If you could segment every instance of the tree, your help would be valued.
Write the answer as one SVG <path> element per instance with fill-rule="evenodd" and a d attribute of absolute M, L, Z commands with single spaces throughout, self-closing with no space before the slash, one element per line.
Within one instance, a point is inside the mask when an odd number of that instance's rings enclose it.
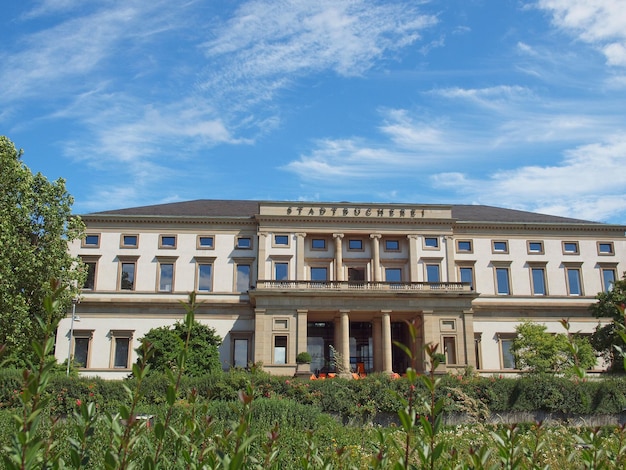
<path fill-rule="evenodd" d="M 34 175 L 21 160 L 22 154 L 7 137 L 0 136 L 0 344 L 6 344 L 8 365 L 23 367 L 33 358 L 32 341 L 40 340 L 42 332 L 36 317 L 56 322 L 68 313 L 73 298 L 79 294 L 86 275 L 79 260 L 70 256 L 68 252 L 68 242 L 84 236 L 84 225 L 80 219 L 70 213 L 73 199 L 67 191 L 63 178 L 50 183 L 40 172 Z M 51 279 L 56 279 L 64 287 L 58 300 L 58 306 L 52 313 L 54 318 L 48 319 L 43 308 L 43 299 L 54 291 Z"/>
<path fill-rule="evenodd" d="M 623 278 L 616 281 L 608 292 L 601 292 L 596 296 L 597 302 L 590 306 L 590 310 L 596 318 L 612 318 L 611 323 L 598 326 L 591 339 L 591 344 L 603 357 L 610 365 L 612 370 L 623 370 L 623 361 L 617 360 L 615 347 L 625 350 L 626 344 L 618 332 L 624 330 L 624 323 L 623 306 L 626 305 L 626 273 L 624 273 Z"/>
<path fill-rule="evenodd" d="M 581 368 L 588 369 L 595 365 L 596 359 L 592 348 L 587 339 L 573 334 L 569 339 L 567 335 L 561 333 L 555 334 L 548 333 L 545 325 L 528 321 L 516 326 L 517 337 L 513 340 L 511 351 L 515 359 L 516 367 L 520 369 L 535 373 L 550 373 L 567 372 L 576 361 Z M 573 357 L 567 345 L 570 340 L 578 346 L 577 358 Z"/>
<path fill-rule="evenodd" d="M 173 327 L 167 326 L 152 329 L 140 340 L 141 344 L 137 351 L 141 359 L 145 345 L 149 344 L 152 349 L 152 354 L 148 355 L 146 361 L 150 366 L 151 371 L 165 372 L 167 370 L 174 370 L 177 366 L 177 361 L 184 348 L 187 335 L 187 328 L 184 322 L 178 321 Z M 223 340 L 216 333 L 215 329 L 194 320 L 192 324 L 188 349 L 184 370 L 186 375 L 197 377 L 221 370 L 221 366 L 218 349 Z"/>

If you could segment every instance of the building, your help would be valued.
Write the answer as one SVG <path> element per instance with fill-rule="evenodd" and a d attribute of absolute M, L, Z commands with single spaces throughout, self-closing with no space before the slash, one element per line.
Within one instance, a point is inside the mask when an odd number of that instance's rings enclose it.
<path fill-rule="evenodd" d="M 414 321 L 418 328 L 416 351 L 425 343 L 438 343 L 446 356 L 446 367 L 451 370 L 471 365 L 484 372 L 508 372 L 514 367 L 509 350 L 518 322 L 528 320 L 545 323 L 551 332 L 563 332 L 560 319 L 569 318 L 573 331 L 591 334 L 599 323 L 587 310 L 599 291 L 607 290 L 626 269 L 626 227 L 479 205 L 440 205 L 199 200 L 93 213 L 83 216 L 87 229 L 86 239 L 70 244 L 71 253 L 83 259 L 90 271 L 73 322 L 70 315 L 59 324 L 56 353 L 61 362 L 71 355 L 85 374 L 117 379 L 128 375 L 139 340 L 150 328 L 172 324 L 185 314 L 181 304 L 195 290 L 201 303 L 195 318 L 213 327 L 224 340 L 219 353 L 224 368 L 260 363 L 272 374 L 294 374 L 296 353 L 307 350 L 313 356 L 312 370 L 324 372 L 333 366 L 333 347 L 351 370 L 401 372 L 409 365 L 407 357 L 393 342 L 411 343 L 405 321 Z M 419 354 L 418 369 L 424 369 L 424 359 Z"/>

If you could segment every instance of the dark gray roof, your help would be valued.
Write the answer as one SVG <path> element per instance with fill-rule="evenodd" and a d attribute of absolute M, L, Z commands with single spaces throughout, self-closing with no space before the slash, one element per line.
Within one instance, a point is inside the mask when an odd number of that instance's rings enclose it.
<path fill-rule="evenodd" d="M 251 218 L 259 213 L 259 207 L 262 201 L 242 200 L 219 200 L 199 199 L 201 200 L 188 201 L 154 205 L 106 211 L 88 214 L 90 216 L 106 215 L 115 216 L 199 217 L 220 217 Z M 546 224 L 596 224 L 594 222 L 577 219 L 483 205 L 450 205 L 452 212 L 452 217 L 459 222 L 533 223 Z"/>

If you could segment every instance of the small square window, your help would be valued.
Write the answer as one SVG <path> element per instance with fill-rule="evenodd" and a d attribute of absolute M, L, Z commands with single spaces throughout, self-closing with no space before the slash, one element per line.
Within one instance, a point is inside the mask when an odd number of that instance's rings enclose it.
<path fill-rule="evenodd" d="M 493 241 L 493 252 L 496 253 L 508 253 L 508 243 L 505 241 Z"/>
<path fill-rule="evenodd" d="M 273 329 L 276 330 L 287 330 L 288 328 L 288 319 L 275 319 L 274 321 L 274 325 Z"/>
<path fill-rule="evenodd" d="M 84 240 L 83 241 L 83 246 L 88 247 L 99 247 L 100 239 L 100 235 L 98 234 L 87 234 Z"/>
<path fill-rule="evenodd" d="M 348 249 L 351 250 L 363 250 L 363 244 L 362 240 L 358 239 L 350 239 L 348 243 Z"/>
<path fill-rule="evenodd" d="M 471 240 L 458 240 L 457 243 L 457 251 L 460 252 L 472 252 L 472 244 Z"/>
<path fill-rule="evenodd" d="M 160 243 L 159 247 L 162 248 L 176 248 L 176 236 L 170 235 L 161 235 L 160 238 Z"/>
<path fill-rule="evenodd" d="M 385 250 L 388 251 L 399 251 L 400 247 L 400 245 L 399 240 L 385 240 Z"/>
<path fill-rule="evenodd" d="M 289 239 L 288 235 L 275 235 L 274 238 L 274 244 L 277 245 L 284 246 L 288 246 L 289 244 Z"/>
<path fill-rule="evenodd" d="M 213 249 L 214 247 L 214 237 L 212 236 L 207 236 L 200 235 L 198 238 L 197 247 L 200 249 Z"/>
<path fill-rule="evenodd" d="M 238 237 L 237 239 L 237 243 L 236 247 L 239 249 L 251 249 L 252 247 L 252 241 L 250 237 Z"/>
<path fill-rule="evenodd" d="M 577 254 L 579 253 L 579 249 L 578 242 L 563 242 L 563 252 L 566 254 Z"/>
<path fill-rule="evenodd" d="M 325 250 L 326 248 L 326 240 L 324 239 L 312 239 L 311 242 L 311 249 L 316 250 Z"/>
<path fill-rule="evenodd" d="M 425 237 L 424 240 L 424 246 L 428 248 L 438 248 L 439 246 L 439 241 L 438 237 Z"/>
<path fill-rule="evenodd" d="M 531 254 L 543 254 L 544 252 L 543 242 L 541 241 L 529 241 L 528 244 L 528 253 Z"/>
<path fill-rule="evenodd" d="M 122 235 L 121 246 L 125 248 L 137 248 L 138 244 L 138 236 L 136 235 Z"/>
<path fill-rule="evenodd" d="M 328 279 L 328 268 L 326 267 L 311 267 L 310 269 L 310 273 L 311 281 L 327 281 Z"/>
<path fill-rule="evenodd" d="M 612 242 L 599 242 L 598 245 L 598 254 L 601 255 L 613 255 L 614 253 L 614 247 Z"/>

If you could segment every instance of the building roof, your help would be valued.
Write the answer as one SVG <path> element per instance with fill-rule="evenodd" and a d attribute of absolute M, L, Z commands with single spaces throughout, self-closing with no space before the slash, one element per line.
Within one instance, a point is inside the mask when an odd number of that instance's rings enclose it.
<path fill-rule="evenodd" d="M 259 214 L 259 208 L 263 201 L 243 200 L 220 200 L 201 199 L 197 200 L 136 207 L 105 211 L 88 214 L 88 216 L 122 216 L 191 217 L 222 217 L 251 218 Z M 511 209 L 482 205 L 453 205 L 448 206 L 452 209 L 452 218 L 459 222 L 514 223 L 557 224 L 600 224 L 596 222 Z"/>

